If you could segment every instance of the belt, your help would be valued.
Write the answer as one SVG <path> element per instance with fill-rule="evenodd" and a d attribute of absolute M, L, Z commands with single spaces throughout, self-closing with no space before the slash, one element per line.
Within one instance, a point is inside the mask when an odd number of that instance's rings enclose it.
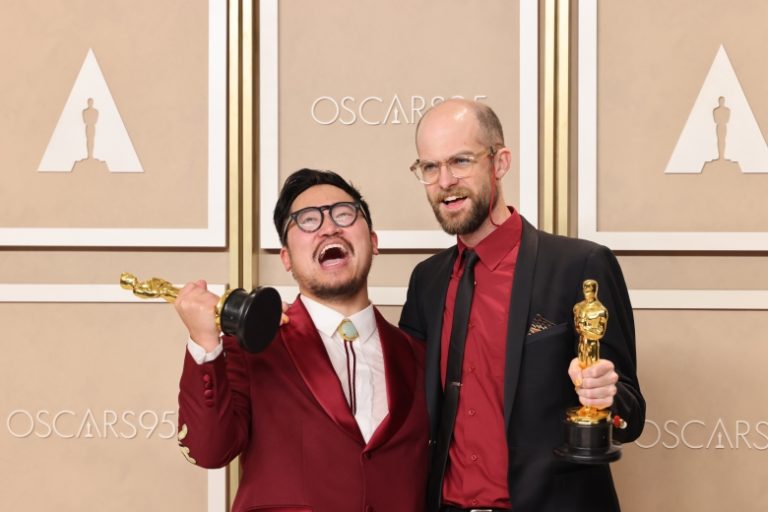
<path fill-rule="evenodd" d="M 512 512 L 508 509 L 490 508 L 461 508 L 448 505 L 441 506 L 440 512 Z"/>

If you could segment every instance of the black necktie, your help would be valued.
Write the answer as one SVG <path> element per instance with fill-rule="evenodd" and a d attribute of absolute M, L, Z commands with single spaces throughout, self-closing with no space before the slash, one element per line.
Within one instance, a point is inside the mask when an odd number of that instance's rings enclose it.
<path fill-rule="evenodd" d="M 428 499 L 430 503 L 430 510 L 437 510 L 442 498 L 442 485 L 448 457 L 458 407 L 461 383 L 465 343 L 474 289 L 474 266 L 478 260 L 478 256 L 473 250 L 465 249 L 463 256 L 464 271 L 460 279 L 454 304 L 454 310 L 448 354 L 440 426 L 439 424 L 437 443 L 428 482 Z"/>

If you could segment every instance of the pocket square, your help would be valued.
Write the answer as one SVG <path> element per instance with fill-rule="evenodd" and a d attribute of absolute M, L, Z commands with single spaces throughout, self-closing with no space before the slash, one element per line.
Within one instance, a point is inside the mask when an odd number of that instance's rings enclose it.
<path fill-rule="evenodd" d="M 546 330 L 557 324 L 545 318 L 541 314 L 536 314 L 533 319 L 527 333 L 529 335 Z"/>

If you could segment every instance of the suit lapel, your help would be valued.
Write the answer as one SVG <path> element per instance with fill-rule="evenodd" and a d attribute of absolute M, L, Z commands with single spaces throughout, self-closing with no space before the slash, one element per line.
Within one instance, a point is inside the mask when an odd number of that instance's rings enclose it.
<path fill-rule="evenodd" d="M 452 250 L 447 250 L 437 263 L 431 275 L 431 282 L 425 283 L 425 289 L 429 295 L 423 295 L 419 298 L 424 302 L 425 318 L 433 320 L 434 324 L 429 326 L 426 353 L 425 384 L 428 410 L 430 421 L 430 431 L 432 440 L 436 438 L 440 412 L 440 404 L 442 400 L 442 388 L 440 370 L 441 341 L 443 325 L 443 314 L 453 265 L 458 253 L 457 247 L 454 246 Z"/>
<path fill-rule="evenodd" d="M 505 367 L 504 378 L 504 411 L 505 424 L 508 428 L 519 377 L 522 354 L 527 328 L 533 290 L 533 284 L 538 248 L 538 232 L 523 218 L 523 230 L 515 269 L 508 323 Z"/>
<path fill-rule="evenodd" d="M 301 300 L 297 299 L 287 312 L 290 319 L 289 323 L 279 328 L 287 351 L 292 361 L 311 393 L 328 416 L 348 434 L 363 444 L 362 435 L 347 403 L 340 383 L 331 363 L 322 341 L 312 321 Z"/>
<path fill-rule="evenodd" d="M 382 348 L 386 378 L 386 386 L 389 412 L 372 436 L 365 451 L 372 450 L 383 444 L 397 432 L 410 411 L 416 389 L 416 372 L 415 359 L 409 342 L 403 333 L 396 329 L 383 319 L 378 310 L 374 310 Z"/>

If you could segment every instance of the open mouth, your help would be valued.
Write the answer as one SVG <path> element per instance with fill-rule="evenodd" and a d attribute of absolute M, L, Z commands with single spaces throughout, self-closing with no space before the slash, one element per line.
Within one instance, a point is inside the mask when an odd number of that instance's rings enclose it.
<path fill-rule="evenodd" d="M 347 248 L 342 244 L 338 243 L 334 243 L 322 247 L 318 253 L 317 260 L 321 265 L 327 267 L 337 265 L 347 259 L 349 252 Z"/>
<path fill-rule="evenodd" d="M 460 207 L 467 198 L 467 196 L 463 195 L 451 195 L 446 197 L 441 201 L 443 205 L 450 209 L 456 208 Z"/>

